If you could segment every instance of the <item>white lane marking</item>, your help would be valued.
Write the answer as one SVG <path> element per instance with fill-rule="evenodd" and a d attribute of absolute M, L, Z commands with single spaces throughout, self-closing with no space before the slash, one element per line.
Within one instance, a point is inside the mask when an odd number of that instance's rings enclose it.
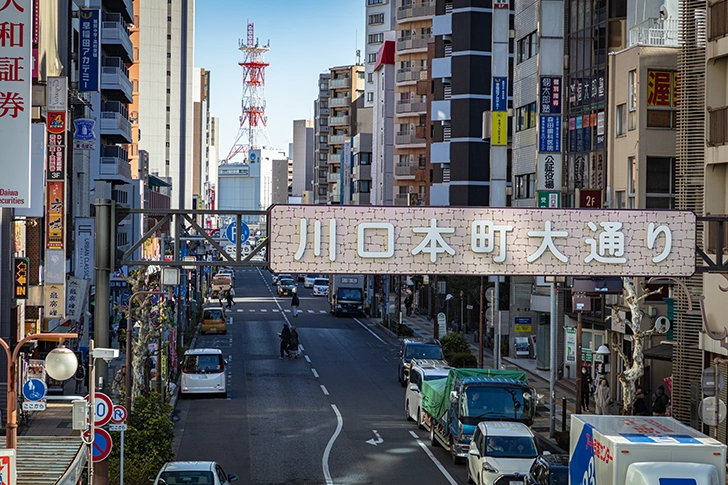
<path fill-rule="evenodd" d="M 314 313 L 314 311 L 312 310 L 308 310 L 308 313 Z"/>
<path fill-rule="evenodd" d="M 284 312 L 287 313 L 291 313 L 291 310 L 289 309 L 285 309 Z"/>
<path fill-rule="evenodd" d="M 272 309 L 272 312 L 277 313 L 281 310 L 278 309 Z"/>
<path fill-rule="evenodd" d="M 238 309 L 235 311 L 240 312 L 244 312 L 244 309 Z"/>
<path fill-rule="evenodd" d="M 267 309 L 260 309 L 261 312 L 267 312 Z"/>
<path fill-rule="evenodd" d="M 329 393 L 325 386 L 323 385 L 319 386 L 321 387 L 323 394 L 328 396 L 329 394 Z"/>
<path fill-rule="evenodd" d="M 441 472 L 451 485 L 457 485 L 458 483 L 448 472 L 444 467 L 437 459 L 415 432 L 410 430 L 410 434 L 415 438 L 416 442 L 425 452 Z"/>
<path fill-rule="evenodd" d="M 324 314 L 328 312 L 325 310 L 320 310 L 319 313 Z"/>
<path fill-rule="evenodd" d="M 309 356 L 307 355 L 304 356 L 304 357 L 307 362 L 310 363 L 311 363 L 311 360 Z"/>
<path fill-rule="evenodd" d="M 314 376 L 314 377 L 318 378 L 319 376 L 316 370 L 312 368 L 311 370 Z"/>
<path fill-rule="evenodd" d="M 364 324 L 360 321 L 358 319 L 354 318 L 353 320 L 357 322 L 360 326 L 365 329 L 381 342 L 384 344 L 386 344 L 386 342 L 381 338 L 377 335 L 370 329 Z"/>
<path fill-rule="evenodd" d="M 341 415 L 336 406 L 337 405 L 331 404 L 332 408 L 336 416 L 337 420 L 337 425 L 336 429 L 334 433 L 327 444 L 322 459 L 322 463 L 323 471 L 326 482 L 327 485 L 333 485 L 333 481 L 331 477 L 328 463 L 331 450 L 336 439 L 341 432 L 343 425 L 343 419 Z"/>
<path fill-rule="evenodd" d="M 253 309 L 249 309 L 249 312 L 254 312 L 257 310 Z"/>

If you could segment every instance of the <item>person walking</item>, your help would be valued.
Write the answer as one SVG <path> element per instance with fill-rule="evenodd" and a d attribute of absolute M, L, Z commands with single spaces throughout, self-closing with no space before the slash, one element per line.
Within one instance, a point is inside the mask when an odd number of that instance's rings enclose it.
<path fill-rule="evenodd" d="M 648 413 L 646 396 L 641 386 L 637 386 L 633 406 L 633 411 L 634 415 L 639 416 L 647 416 Z"/>
<path fill-rule="evenodd" d="M 603 378 L 600 382 L 600 385 L 598 386 L 595 394 L 596 414 L 603 415 L 608 414 L 608 408 L 611 402 L 611 391 L 608 384 L 607 380 Z"/>
<path fill-rule="evenodd" d="M 288 349 L 290 344 L 291 336 L 291 331 L 288 322 L 285 322 L 282 331 L 278 334 L 281 340 L 280 345 L 280 360 L 284 359 L 284 353 L 288 353 Z"/>
<path fill-rule="evenodd" d="M 409 295 L 405 298 L 404 302 L 406 310 L 406 316 L 410 317 L 412 313 L 413 295 Z"/>
<path fill-rule="evenodd" d="M 289 352 L 288 355 L 289 358 L 293 357 L 297 359 L 299 352 L 299 338 L 298 333 L 295 326 L 291 326 L 291 332 L 290 339 L 288 347 Z"/>
<path fill-rule="evenodd" d="M 300 300 L 297 294 L 297 293 L 294 292 L 293 294 L 291 303 L 293 315 L 295 317 L 297 317 L 298 312 L 298 308 L 300 304 Z"/>
<path fill-rule="evenodd" d="M 669 397 L 665 392 L 664 386 L 659 386 L 653 397 L 652 402 L 652 410 L 654 416 L 668 416 L 668 406 L 670 401 Z"/>
<path fill-rule="evenodd" d="M 84 362 L 80 362 L 77 368 L 76 372 L 74 376 L 75 384 L 75 394 L 80 395 L 83 390 L 85 383 L 86 374 Z"/>
<path fill-rule="evenodd" d="M 226 292 L 226 294 L 227 308 L 230 309 L 234 303 L 233 295 L 232 292 L 233 290 L 231 289 Z"/>
<path fill-rule="evenodd" d="M 590 399 L 591 389 L 593 381 L 591 376 L 588 371 L 587 367 L 582 367 L 582 375 L 580 380 L 581 392 L 581 401 L 582 409 L 590 413 L 590 405 L 589 407 Z"/>
<path fill-rule="evenodd" d="M 112 385 L 112 392 L 115 393 L 119 391 L 120 386 L 122 386 L 125 381 L 126 368 L 126 364 L 123 364 L 116 374 L 113 380 Z"/>

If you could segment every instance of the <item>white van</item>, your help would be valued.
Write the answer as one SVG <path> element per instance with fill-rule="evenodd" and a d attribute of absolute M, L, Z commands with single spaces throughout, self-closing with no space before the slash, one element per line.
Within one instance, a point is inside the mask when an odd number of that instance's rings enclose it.
<path fill-rule="evenodd" d="M 190 394 L 222 394 L 222 397 L 227 397 L 225 364 L 221 350 L 215 349 L 204 348 L 202 349 L 191 349 L 185 352 L 182 367 L 182 372 L 180 386 L 180 398 Z"/>
<path fill-rule="evenodd" d="M 451 368 L 445 360 L 425 359 L 412 359 L 405 396 L 405 415 L 408 420 L 416 420 L 419 428 L 424 429 L 424 415 L 422 411 L 422 399 L 421 388 L 424 381 L 447 378 Z"/>

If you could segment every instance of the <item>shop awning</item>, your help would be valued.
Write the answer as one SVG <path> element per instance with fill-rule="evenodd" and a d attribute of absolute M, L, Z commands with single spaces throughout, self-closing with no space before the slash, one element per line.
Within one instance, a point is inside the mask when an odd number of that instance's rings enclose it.
<path fill-rule="evenodd" d="M 673 344 L 662 343 L 652 347 L 643 351 L 644 358 L 655 360 L 672 361 L 673 357 Z"/>

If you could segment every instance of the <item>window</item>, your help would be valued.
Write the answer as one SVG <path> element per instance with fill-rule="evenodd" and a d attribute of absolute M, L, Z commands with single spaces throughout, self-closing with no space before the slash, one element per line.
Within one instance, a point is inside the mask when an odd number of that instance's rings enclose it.
<path fill-rule="evenodd" d="M 646 208 L 651 209 L 674 209 L 675 193 L 675 158 L 669 157 L 647 157 L 646 164 Z"/>
<path fill-rule="evenodd" d="M 359 180 L 358 183 L 357 192 L 362 193 L 369 193 L 371 190 L 371 181 L 367 180 Z"/>
<path fill-rule="evenodd" d="M 536 177 L 535 172 L 531 174 L 519 175 L 515 176 L 515 198 L 520 199 L 531 198 L 535 197 L 535 183 Z"/>
<path fill-rule="evenodd" d="M 625 136 L 626 132 L 625 128 L 626 118 L 626 104 L 621 104 L 616 106 L 615 127 L 616 136 Z"/>
<path fill-rule="evenodd" d="M 647 128 L 675 128 L 677 121 L 677 109 L 679 101 L 679 94 L 677 86 L 678 73 L 670 71 L 657 71 L 649 70 L 647 78 L 646 101 L 647 108 L 646 121 Z"/>
<path fill-rule="evenodd" d="M 370 165 L 371 163 L 372 154 L 370 153 L 360 153 L 359 156 L 359 164 L 362 165 Z"/>
<path fill-rule="evenodd" d="M 326 136 L 320 136 L 319 138 L 319 142 L 322 143 L 327 143 L 328 141 L 328 137 Z"/>
<path fill-rule="evenodd" d="M 357 78 L 361 80 L 364 80 L 365 78 L 365 73 L 366 72 L 361 71 L 357 72 Z"/>
<path fill-rule="evenodd" d="M 625 192 L 623 191 L 616 191 L 615 194 L 615 209 L 621 209 L 625 208 Z"/>
<path fill-rule="evenodd" d="M 378 5 L 385 4 L 386 2 L 386 0 L 367 0 L 367 5 Z"/>
<path fill-rule="evenodd" d="M 538 39 L 537 32 L 535 31 L 517 41 L 517 63 L 520 63 L 534 56 L 538 53 Z"/>
<path fill-rule="evenodd" d="M 381 14 L 369 15 L 368 20 L 369 25 L 382 24 L 384 23 L 384 13 L 379 13 Z"/>
<path fill-rule="evenodd" d="M 318 191 L 318 195 L 321 196 L 326 196 L 327 194 L 327 188 L 325 187 L 319 187 Z"/>
<path fill-rule="evenodd" d="M 372 92 L 368 92 L 367 95 L 367 102 L 373 102 L 374 100 L 374 93 Z"/>
<path fill-rule="evenodd" d="M 384 34 L 382 33 L 378 33 L 374 34 L 370 34 L 368 37 L 368 44 L 375 44 L 382 43 L 384 39 L 383 38 Z"/>
<path fill-rule="evenodd" d="M 367 82 L 369 83 L 373 83 L 373 73 L 368 73 L 367 76 Z"/>
<path fill-rule="evenodd" d="M 635 194 L 637 186 L 637 166 L 635 157 L 628 157 L 628 192 L 628 208 L 635 208 Z"/>
<path fill-rule="evenodd" d="M 368 63 L 375 63 L 377 59 L 377 54 L 375 53 L 371 53 L 369 54 L 368 55 Z"/>
<path fill-rule="evenodd" d="M 516 109 L 515 117 L 516 121 L 515 130 L 517 132 L 536 127 L 537 111 L 537 103 L 534 102 Z"/>
<path fill-rule="evenodd" d="M 630 71 L 628 76 L 629 84 L 628 92 L 629 96 L 628 105 L 629 110 L 628 117 L 628 129 L 632 130 L 636 129 L 636 121 L 637 99 L 637 74 L 636 70 Z"/>

